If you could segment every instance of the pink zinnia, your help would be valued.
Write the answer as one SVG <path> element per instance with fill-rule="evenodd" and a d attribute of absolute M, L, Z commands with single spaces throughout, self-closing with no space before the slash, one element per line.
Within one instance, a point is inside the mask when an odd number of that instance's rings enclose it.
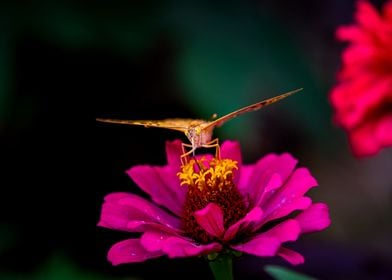
<path fill-rule="evenodd" d="M 337 37 L 341 40 L 351 43 L 342 55 L 343 65 L 342 69 L 338 76 L 339 84 L 332 90 L 331 101 L 335 110 L 335 119 L 347 132 L 355 156 L 367 156 L 375 154 L 383 147 L 392 146 L 392 1 L 388 2 L 380 15 L 375 8 L 365 1 L 359 1 L 356 16 L 356 24 L 338 28 Z"/>
<path fill-rule="evenodd" d="M 240 147 L 237 142 L 225 141 L 221 148 L 221 159 L 214 158 L 210 155 L 198 156 L 197 162 L 193 159 L 182 165 L 180 159 L 182 152 L 180 140 L 166 143 L 168 164 L 164 167 L 144 165 L 132 167 L 127 172 L 137 185 L 150 196 L 151 201 L 130 193 L 113 193 L 106 196 L 102 209 L 99 226 L 124 231 L 142 233 L 140 237 L 125 240 L 113 245 L 108 254 L 108 259 L 115 265 L 126 263 L 140 262 L 165 255 L 171 258 L 214 255 L 231 251 L 238 251 L 262 257 L 280 256 L 292 264 L 302 264 L 304 259 L 302 255 L 286 247 L 284 243 L 295 241 L 301 234 L 323 230 L 330 224 L 328 209 L 324 203 L 314 203 L 304 194 L 318 183 L 305 167 L 296 168 L 297 161 L 289 154 L 269 154 L 253 165 L 242 165 Z"/>

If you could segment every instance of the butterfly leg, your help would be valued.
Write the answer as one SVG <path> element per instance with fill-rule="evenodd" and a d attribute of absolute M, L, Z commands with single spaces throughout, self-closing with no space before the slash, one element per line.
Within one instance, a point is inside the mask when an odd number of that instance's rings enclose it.
<path fill-rule="evenodd" d="M 216 138 L 215 139 L 209 142 L 204 145 L 203 146 L 203 147 L 208 148 L 214 148 L 216 149 L 215 156 L 218 159 L 220 159 L 220 149 L 219 140 L 220 139 Z"/>
<path fill-rule="evenodd" d="M 183 165 L 187 164 L 188 160 L 187 157 L 192 153 L 196 150 L 195 149 L 192 145 L 188 144 L 182 143 L 182 150 L 183 154 L 181 156 L 181 161 L 182 165 Z M 186 148 L 190 148 L 192 149 L 188 151 L 187 153 Z"/>

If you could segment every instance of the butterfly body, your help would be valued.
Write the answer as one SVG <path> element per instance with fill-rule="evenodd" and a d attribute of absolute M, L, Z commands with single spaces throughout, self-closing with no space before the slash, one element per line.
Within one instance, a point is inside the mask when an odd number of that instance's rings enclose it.
<path fill-rule="evenodd" d="M 185 134 L 194 149 L 205 146 L 206 145 L 211 142 L 214 127 L 212 126 L 209 127 L 210 123 L 210 122 L 202 120 L 199 121 L 201 122 L 194 122 L 196 123 L 190 125 L 189 127 L 185 132 Z"/>
<path fill-rule="evenodd" d="M 219 127 L 226 122 L 242 114 L 249 112 L 258 110 L 263 107 L 272 104 L 303 89 L 301 88 L 296 90 L 288 92 L 272 98 L 264 100 L 242 108 L 214 120 L 209 121 L 200 119 L 186 119 L 178 118 L 158 120 L 129 120 L 105 119 L 97 118 L 96 120 L 101 122 L 131 125 L 140 125 L 146 127 L 157 127 L 179 131 L 184 133 L 190 142 L 190 145 L 184 144 L 184 146 L 191 147 L 191 150 L 183 154 L 182 157 L 186 156 L 193 152 L 198 148 L 203 147 L 219 147 L 218 140 L 217 138 L 212 140 L 213 131 L 215 127 Z"/>

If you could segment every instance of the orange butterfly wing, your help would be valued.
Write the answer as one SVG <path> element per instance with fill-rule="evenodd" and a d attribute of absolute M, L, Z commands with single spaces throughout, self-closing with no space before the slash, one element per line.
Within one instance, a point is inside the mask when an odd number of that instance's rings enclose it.
<path fill-rule="evenodd" d="M 138 125 L 146 127 L 146 128 L 153 127 L 169 129 L 183 132 L 184 134 L 190 126 L 195 125 L 199 125 L 207 121 L 196 119 L 186 119 L 178 118 L 158 120 L 127 120 L 113 119 L 97 118 L 96 120 L 100 122 L 109 123 L 119 124 L 132 125 Z"/>
<path fill-rule="evenodd" d="M 304 88 L 300 88 L 268 99 L 267 99 L 242 108 L 232 112 L 213 121 L 209 122 L 208 123 L 207 125 L 203 127 L 204 129 L 214 127 L 218 127 L 225 123 L 226 122 L 242 114 L 249 112 L 258 110 L 264 107 L 274 103 L 302 90 Z"/>

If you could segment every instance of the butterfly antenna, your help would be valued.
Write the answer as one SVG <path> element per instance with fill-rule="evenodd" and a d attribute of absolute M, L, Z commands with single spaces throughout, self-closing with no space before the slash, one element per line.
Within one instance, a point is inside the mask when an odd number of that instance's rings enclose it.
<path fill-rule="evenodd" d="M 214 121 L 213 120 L 217 119 L 218 116 L 217 113 L 215 113 L 211 115 L 210 120 L 210 121 Z"/>

